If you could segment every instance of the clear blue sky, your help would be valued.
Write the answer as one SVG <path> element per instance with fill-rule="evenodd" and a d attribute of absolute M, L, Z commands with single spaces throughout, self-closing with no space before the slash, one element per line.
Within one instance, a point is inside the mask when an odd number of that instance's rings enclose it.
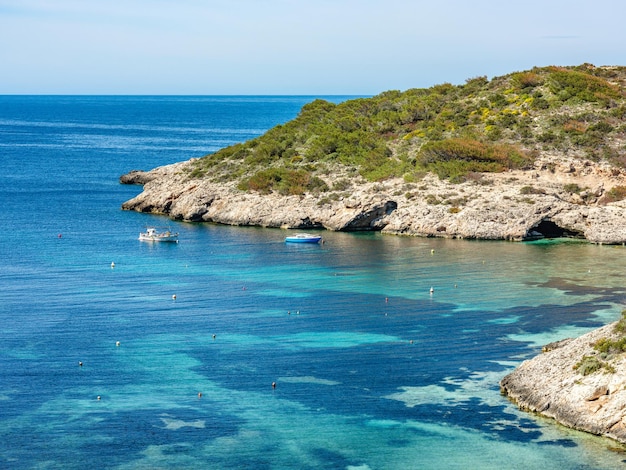
<path fill-rule="evenodd" d="M 0 0 L 0 94 L 374 94 L 391 89 L 422 88 L 445 82 L 459 84 L 475 76 L 495 76 L 543 65 L 576 65 L 586 62 L 598 65 L 626 65 L 626 1 L 620 0 L 360 0 Z"/>

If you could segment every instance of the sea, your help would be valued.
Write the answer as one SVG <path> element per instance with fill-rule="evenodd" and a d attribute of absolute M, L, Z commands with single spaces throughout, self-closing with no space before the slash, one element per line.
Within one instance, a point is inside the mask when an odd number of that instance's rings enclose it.
<path fill-rule="evenodd" d="M 499 381 L 523 361 L 538 354 L 545 343 L 579 335 L 618 319 L 625 306 L 626 248 L 557 240 L 524 243 L 407 237 L 369 233 L 323 233 L 324 244 L 285 244 L 286 230 L 169 221 L 166 217 L 120 210 L 122 203 L 140 193 L 142 187 L 119 184 L 120 175 L 202 156 L 229 145 L 251 139 L 295 117 L 303 105 L 319 97 L 337 103 L 350 96 L 0 96 L 0 228 L 0 469 L 350 469 L 614 469 L 626 467 L 625 449 L 611 440 L 564 428 L 552 420 L 521 411 L 500 393 Z M 150 244 L 137 239 L 146 226 L 168 226 L 179 234 L 179 243 Z"/>

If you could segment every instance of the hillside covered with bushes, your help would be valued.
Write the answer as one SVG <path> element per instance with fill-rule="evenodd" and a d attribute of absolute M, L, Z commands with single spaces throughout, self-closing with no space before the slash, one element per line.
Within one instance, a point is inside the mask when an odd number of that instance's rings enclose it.
<path fill-rule="evenodd" d="M 398 177 L 409 183 L 419 181 L 428 171 L 454 183 L 463 182 L 477 173 L 529 168 L 540 154 L 551 152 L 596 162 L 605 161 L 619 168 L 625 168 L 626 118 L 626 67 L 600 67 L 584 64 L 576 67 L 544 67 L 493 78 L 479 77 L 469 79 L 462 85 L 441 84 L 427 89 L 410 89 L 406 91 L 387 91 L 371 98 L 356 99 L 337 104 L 316 100 L 306 105 L 294 120 L 273 128 L 258 138 L 226 148 L 197 160 L 185 170 L 189 179 L 210 179 L 214 183 L 235 182 L 239 190 L 287 195 L 330 193 L 347 189 L 354 184 L 383 181 Z"/>
<path fill-rule="evenodd" d="M 144 185 L 142 193 L 121 205 L 124 209 L 167 215 L 175 220 L 297 229 L 324 229 L 336 231 L 375 230 L 390 234 L 434 237 L 515 240 L 569 237 L 605 244 L 626 244 L 626 67 L 598 67 L 587 64 L 574 67 L 544 67 L 493 78 L 476 77 L 461 85 L 442 84 L 424 90 L 388 91 L 371 98 L 355 99 L 336 104 L 317 99 L 303 107 L 295 119 L 273 128 L 260 137 L 222 149 L 216 153 L 147 171 L 135 171 L 121 177 L 122 182 Z"/>

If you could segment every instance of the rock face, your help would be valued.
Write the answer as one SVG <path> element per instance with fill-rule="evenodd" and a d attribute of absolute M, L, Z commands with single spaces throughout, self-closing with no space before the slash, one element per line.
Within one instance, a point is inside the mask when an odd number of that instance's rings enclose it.
<path fill-rule="evenodd" d="M 289 228 L 322 228 L 335 231 L 379 230 L 386 233 L 418 236 L 481 239 L 520 240 L 543 236 L 576 236 L 595 243 L 617 244 L 626 243 L 626 201 L 603 204 L 602 199 L 612 187 L 626 185 L 626 173 L 611 167 L 585 161 L 567 160 L 562 157 L 544 157 L 536 162 L 534 169 L 496 174 L 480 174 L 475 180 L 455 185 L 429 174 L 418 182 L 409 184 L 399 179 L 376 183 L 356 184 L 344 191 L 317 195 L 285 196 L 274 194 L 265 195 L 238 190 L 233 183 L 217 184 L 204 179 L 193 179 L 187 175 L 191 161 L 161 167 L 148 172 L 134 171 L 120 178 L 123 183 L 145 185 L 142 193 L 122 205 L 123 209 L 144 212 L 166 214 L 177 220 L 226 224 Z M 333 178 L 329 177 L 329 187 Z"/>
<path fill-rule="evenodd" d="M 532 359 L 524 362 L 512 373 L 503 378 L 500 383 L 502 392 L 509 396 L 520 408 L 538 413 L 551 418 L 568 427 L 604 436 L 626 443 L 626 361 L 623 357 L 610 361 L 614 371 L 601 370 L 585 376 L 574 370 L 574 366 L 585 356 L 597 356 L 598 352 L 591 345 L 601 338 L 615 338 L 613 323 L 577 338 L 554 343 L 545 348 L 543 353 Z"/>

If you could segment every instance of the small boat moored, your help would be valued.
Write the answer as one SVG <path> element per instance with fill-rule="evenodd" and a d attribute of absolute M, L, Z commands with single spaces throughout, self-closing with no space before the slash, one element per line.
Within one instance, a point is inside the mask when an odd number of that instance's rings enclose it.
<path fill-rule="evenodd" d="M 302 233 L 291 236 L 285 237 L 285 242 L 290 243 L 318 243 L 322 240 L 322 236 Z"/>
<path fill-rule="evenodd" d="M 165 231 L 160 232 L 154 227 L 147 227 L 145 232 L 141 232 L 139 235 L 139 241 L 162 242 L 171 242 L 178 243 L 178 233 L 173 233 L 168 229 Z"/>

